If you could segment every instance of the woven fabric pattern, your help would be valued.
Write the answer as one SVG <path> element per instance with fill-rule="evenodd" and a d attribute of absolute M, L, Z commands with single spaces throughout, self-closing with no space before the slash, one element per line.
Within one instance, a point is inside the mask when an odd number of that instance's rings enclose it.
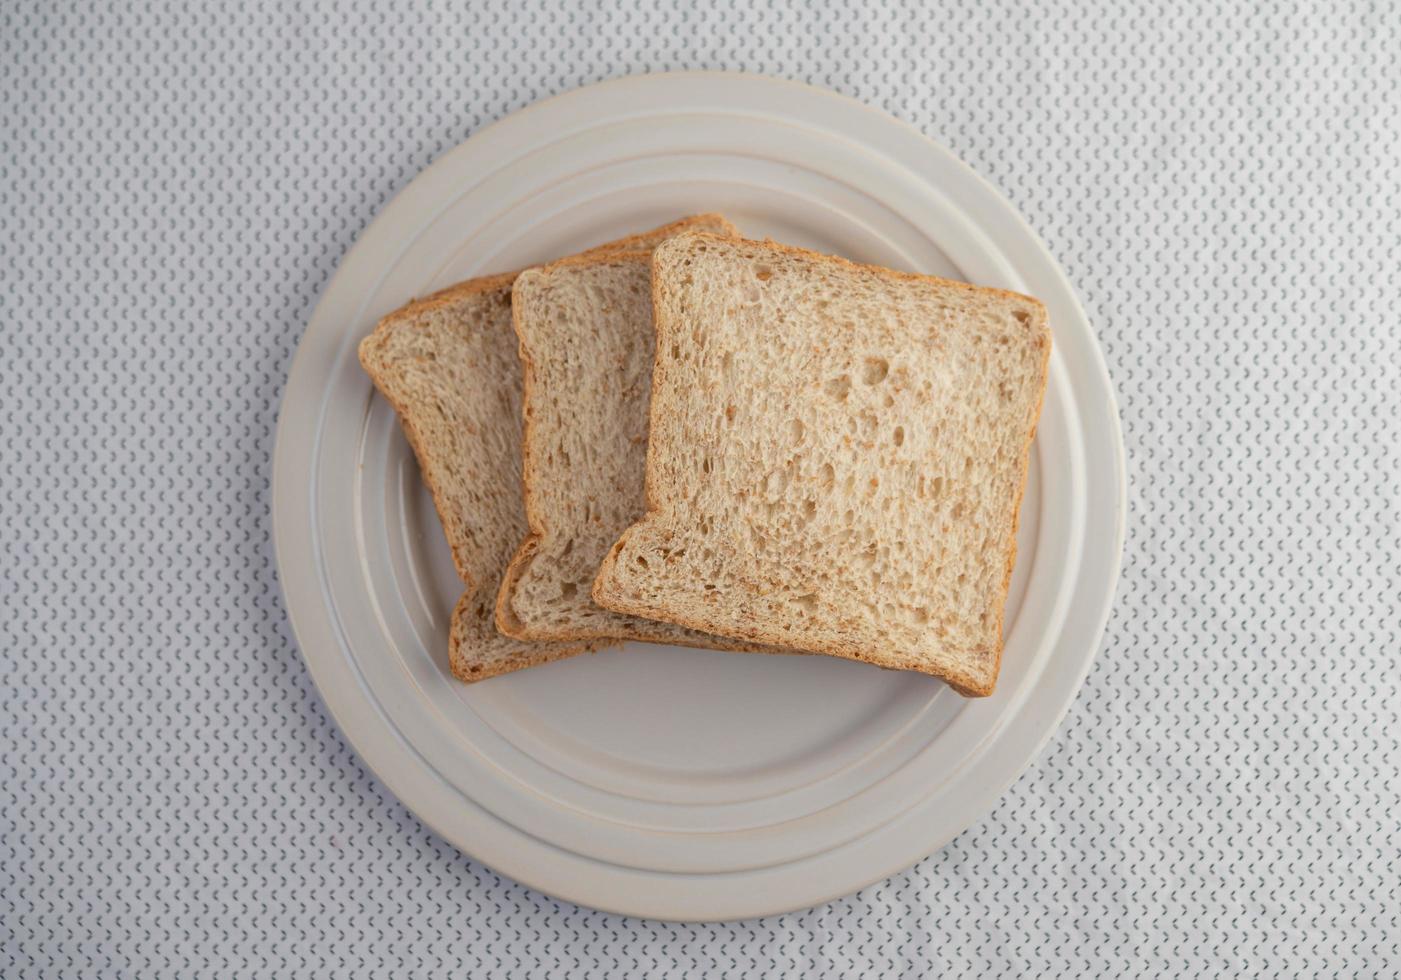
<path fill-rule="evenodd" d="M 481 977 L 846 976 L 1397 975 L 1401 968 L 1401 196 L 1401 14 L 1389 3 L 1238 5 L 1219 0 L 1152 5 L 893 0 L 830 4 L 622 0 L 605 11 L 556 3 L 41 2 L 4 0 L 0 8 L 0 974 L 7 976 L 309 976 L 466 974 Z M 988 817 L 910 872 L 820 909 L 735 925 L 684 926 L 625 919 L 558 903 L 468 860 L 420 824 L 363 768 L 322 705 L 291 639 L 272 560 L 268 484 L 276 408 L 294 347 L 321 290 L 357 233 L 424 165 L 489 122 L 547 95 L 620 74 L 679 68 L 742 69 L 810 81 L 883 108 L 947 145 L 1002 189 L 1064 264 L 1101 339 L 1121 402 L 1131 486 L 1124 576 L 1102 652 L 1058 737 Z"/>

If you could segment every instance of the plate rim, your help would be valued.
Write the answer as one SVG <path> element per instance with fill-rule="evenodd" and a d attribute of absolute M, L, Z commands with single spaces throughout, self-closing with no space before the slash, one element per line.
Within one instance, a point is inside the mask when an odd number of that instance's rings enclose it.
<path fill-rule="evenodd" d="M 973 825 L 1039 756 L 1069 710 L 1102 644 L 1121 569 L 1127 514 L 1126 458 L 1114 389 L 1102 351 L 1075 292 L 1052 255 L 1025 220 L 997 190 L 957 156 L 910 125 L 877 108 L 820 87 L 750 73 L 701 71 L 635 74 L 589 85 L 538 101 L 483 128 L 435 160 L 388 202 L 358 236 L 324 289 L 294 355 L 279 405 L 274 446 L 271 502 L 274 551 L 292 633 L 323 702 L 361 759 L 410 811 L 456 847 L 475 858 L 478 850 L 441 824 L 423 801 L 434 787 L 405 785 L 412 780 L 387 762 L 383 734 L 413 755 L 440 784 L 443 779 L 394 726 L 368 690 L 358 691 L 362 703 L 349 703 L 356 693 L 354 678 L 348 691 L 343 678 L 333 677 L 332 665 L 309 652 L 308 638 L 317 630 L 308 620 L 311 614 L 293 600 L 290 570 L 296 565 L 288 522 L 314 501 L 298 497 L 290 457 L 296 423 L 311 423 L 313 439 L 321 424 L 319 409 L 312 419 L 295 419 L 298 375 L 306 375 L 321 343 L 306 343 L 330 296 L 369 258 L 376 225 L 385 230 L 424 193 L 425 177 L 449 173 L 463 148 L 510 122 L 514 128 L 532 113 L 566 100 L 586 98 L 593 92 L 657 83 L 715 82 L 797 89 L 804 97 L 837 100 L 887 128 L 893 125 L 916 138 L 923 152 L 937 155 L 973 180 L 998 213 L 1034 247 L 1087 330 L 1090 360 L 1106 400 L 1096 413 L 1107 427 L 1115 471 L 1111 552 L 1089 634 L 1089 650 L 1075 676 L 1053 710 L 1035 718 L 1037 733 L 1032 747 L 1004 784 L 979 794 L 981 800 L 963 829 Z M 845 881 L 829 894 L 822 890 L 799 901 L 748 902 L 737 914 L 721 910 L 709 914 L 692 908 L 678 914 L 659 913 L 647 899 L 640 904 L 602 902 L 590 895 L 578 875 L 544 876 L 540 862 L 503 860 L 500 851 L 488 865 L 533 888 L 587 906 L 625 914 L 683 921 L 729 920 L 810 907 L 857 890 L 909 866 L 906 860 L 892 868 L 880 865 L 855 886 Z M 473 802 L 479 816 L 516 834 L 523 833 Z M 961 830 L 944 839 L 925 841 L 922 854 L 934 853 Z M 595 865 L 598 861 L 565 852 L 537 839 L 554 853 Z M 1023 703 L 1008 720 L 1007 727 L 1026 721 Z M 332 608 L 332 598 L 322 590 L 320 608 L 324 615 Z M 384 730 L 372 734 L 365 726 L 376 718 Z M 438 790 L 457 791 L 444 783 Z M 451 804 L 461 810 L 460 797 Z M 1085 410 L 1076 393 L 1081 416 Z M 692 903 L 672 903 L 672 909 Z M 408 804 L 411 797 L 422 805 Z"/>

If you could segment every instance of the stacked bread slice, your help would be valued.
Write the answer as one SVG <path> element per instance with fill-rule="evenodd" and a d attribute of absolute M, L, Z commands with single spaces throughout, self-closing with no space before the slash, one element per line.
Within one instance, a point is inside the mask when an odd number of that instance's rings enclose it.
<path fill-rule="evenodd" d="M 465 590 L 451 617 L 448 648 L 450 668 L 462 680 L 473 681 L 583 652 L 591 645 L 577 640 L 554 642 L 521 639 L 498 632 L 495 623 L 496 598 L 505 570 L 527 531 L 521 472 L 522 374 L 512 312 L 512 289 L 519 272 L 472 279 L 411 303 L 384 317 L 358 348 L 361 364 L 396 412 L 431 493 Z M 599 247 L 586 254 L 645 250 L 680 232 L 700 228 L 732 235 L 735 229 L 719 215 L 700 215 Z"/>
<path fill-rule="evenodd" d="M 657 619 L 618 613 L 594 603 L 591 592 L 601 562 L 618 537 L 646 512 L 643 482 L 646 464 L 655 339 L 652 317 L 651 252 L 634 250 L 574 257 L 522 273 L 513 287 L 512 304 L 524 375 L 523 463 L 525 507 L 529 531 L 507 570 L 497 597 L 496 622 L 501 633 L 521 639 L 565 641 L 624 639 L 730 649 L 748 649 L 753 645 Z"/>
<path fill-rule="evenodd" d="M 623 639 L 773 652 L 823 653 L 936 675 L 967 696 L 992 693 L 1001 659 L 1003 614 L 1015 554 L 1017 517 L 1047 374 L 1050 337 L 1044 306 L 1025 296 L 866 266 L 769 242 L 745 241 L 714 215 L 688 219 L 625 242 L 514 275 L 470 282 L 393 314 L 361 345 L 361 361 L 398 412 L 431 490 L 467 589 L 454 617 L 449 649 L 456 676 L 475 680 Z"/>

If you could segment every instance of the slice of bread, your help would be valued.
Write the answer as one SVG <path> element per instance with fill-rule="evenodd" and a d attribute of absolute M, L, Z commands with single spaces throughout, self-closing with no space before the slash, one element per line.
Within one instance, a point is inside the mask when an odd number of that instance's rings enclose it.
<path fill-rule="evenodd" d="M 459 283 L 389 314 L 359 346 L 360 363 L 395 411 L 418 460 L 422 476 L 431 493 L 466 593 L 454 609 L 449 635 L 449 663 L 455 676 L 471 682 L 580 652 L 591 647 L 578 642 L 560 644 L 525 642 L 501 635 L 494 626 L 495 599 L 504 570 L 526 530 L 521 487 L 521 372 L 511 311 L 511 291 L 516 272 Z M 700 215 L 604 246 L 596 250 L 649 248 L 673 234 L 698 227 L 731 234 L 733 228 L 719 215 Z"/>
<path fill-rule="evenodd" d="M 818 652 L 939 676 L 964 695 L 991 694 L 1000 667 L 1004 607 L 1014 560 L 1018 512 L 1047 376 L 1050 338 L 1046 308 L 1026 296 L 865 266 L 784 246 L 691 233 L 666 242 L 652 256 L 657 343 L 646 481 L 648 513 L 609 550 L 592 592 L 605 608 L 747 640 Z"/>
<path fill-rule="evenodd" d="M 753 645 L 605 609 L 593 602 L 590 592 L 601 562 L 620 534 L 645 513 L 644 481 L 655 340 L 653 323 L 650 250 L 571 258 L 520 274 L 513 288 L 513 309 L 524 373 L 524 475 L 526 511 L 530 532 L 509 567 L 497 600 L 497 626 L 504 633 L 521 639 L 568 640 L 619 638 L 729 649 L 750 649 Z"/>

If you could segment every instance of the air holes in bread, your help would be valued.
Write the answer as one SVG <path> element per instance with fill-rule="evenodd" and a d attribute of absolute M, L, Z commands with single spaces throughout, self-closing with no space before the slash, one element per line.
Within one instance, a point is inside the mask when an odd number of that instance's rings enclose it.
<path fill-rule="evenodd" d="M 874 385 L 883 382 L 889 373 L 889 362 L 883 358 L 875 357 L 869 357 L 864 360 L 862 375 L 862 381 L 868 385 Z"/>
<path fill-rule="evenodd" d="M 851 388 L 851 380 L 849 375 L 844 374 L 825 382 L 824 389 L 827 394 L 839 401 L 845 401 Z"/>
<path fill-rule="evenodd" d="M 764 492 L 770 499 L 779 497 L 786 491 L 789 481 L 787 473 L 783 470 L 775 469 L 769 473 L 765 481 Z"/>

